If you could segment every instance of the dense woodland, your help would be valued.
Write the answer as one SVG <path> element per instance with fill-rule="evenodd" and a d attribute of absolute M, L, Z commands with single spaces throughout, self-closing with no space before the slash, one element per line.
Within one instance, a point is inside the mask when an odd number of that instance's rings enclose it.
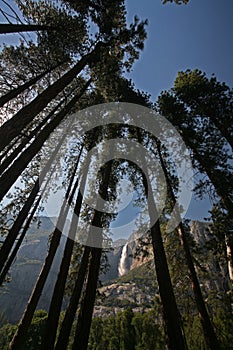
<path fill-rule="evenodd" d="M 197 69 L 178 72 L 173 87 L 161 93 L 157 101 L 151 101 L 147 93 L 139 90 L 126 76 L 140 56 L 147 36 L 147 21 L 135 17 L 133 23 L 126 23 L 127 9 L 124 0 L 97 0 L 83 1 L 61 0 L 15 0 L 15 4 L 6 0 L 4 4 L 8 11 L 1 10 L 7 21 L 0 25 L 0 34 L 12 33 L 20 39 L 18 45 L 3 47 L 1 53 L 0 99 L 1 115 L 0 142 L 0 190 L 1 208 L 0 283 L 3 290 L 10 281 L 10 271 L 34 219 L 43 209 L 51 193 L 63 188 L 66 194 L 60 204 L 56 228 L 48 236 L 48 252 L 18 325 L 9 325 L 1 313 L 0 341 L 2 349 L 16 350 L 25 349 L 145 349 L 231 349 L 233 342 L 232 334 L 233 228 L 232 134 L 233 118 L 233 89 Z M 100 160 L 108 155 L 110 149 L 103 143 L 114 138 L 131 140 L 145 148 L 149 154 L 153 154 L 163 172 L 163 185 L 166 189 L 165 205 L 157 222 L 152 222 L 157 209 L 157 202 L 150 197 L 154 184 L 150 180 L 146 155 L 141 161 L 140 166 L 123 157 L 106 161 L 94 174 L 88 196 L 92 199 L 96 193 L 106 201 L 114 201 L 119 194 L 118 185 L 121 179 L 129 179 L 138 195 L 138 206 L 148 204 L 148 220 L 151 224 L 150 229 L 146 229 L 138 243 L 137 256 L 152 255 L 158 288 L 151 311 L 143 314 L 133 312 L 130 306 L 115 317 L 103 318 L 92 318 L 100 275 L 107 267 L 107 246 L 102 243 L 112 241 L 107 232 L 116 214 L 104 210 L 104 206 L 100 203 L 97 210 L 82 199 L 92 161 L 92 148 L 101 150 Z M 67 141 L 64 130 L 69 130 L 70 117 L 93 106 L 109 103 L 125 102 L 149 108 L 153 119 L 157 112 L 165 117 L 179 133 L 191 155 L 195 178 L 195 194 L 200 197 L 208 196 L 213 204 L 209 228 L 211 238 L 196 247 L 188 222 L 180 220 L 172 232 L 165 231 L 173 212 L 179 220 L 183 209 L 175 206 L 179 190 L 179 180 L 175 161 L 166 144 L 147 130 L 134 125 L 114 123 L 114 110 L 111 123 L 98 125 L 79 135 L 72 128 Z M 56 255 L 68 216 L 70 224 L 48 312 L 36 309 Z M 221 276 L 224 282 L 218 292 L 208 289 L 208 281 Z M 86 233 L 88 238 L 85 242 L 75 240 L 76 229 L 81 222 L 81 236 Z M 207 277 L 205 266 L 211 257 L 213 275 Z M 68 305 L 65 311 L 61 311 L 64 297 L 68 298 Z M 184 6 L 189 0 L 176 0 L 177 5 Z M 91 244 L 95 232 L 95 244 Z M 97 227 L 98 231 L 93 232 L 92 227 Z M 138 230 L 147 226 L 143 223 Z"/>

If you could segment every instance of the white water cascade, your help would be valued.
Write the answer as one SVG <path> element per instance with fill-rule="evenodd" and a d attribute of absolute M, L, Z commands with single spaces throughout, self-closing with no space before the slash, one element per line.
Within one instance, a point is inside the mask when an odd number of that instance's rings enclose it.
<path fill-rule="evenodd" d="M 127 242 L 123 247 L 121 254 L 121 256 L 119 264 L 118 269 L 119 276 L 122 276 L 128 272 L 127 263 L 127 256 L 128 258 L 127 251 Z"/>

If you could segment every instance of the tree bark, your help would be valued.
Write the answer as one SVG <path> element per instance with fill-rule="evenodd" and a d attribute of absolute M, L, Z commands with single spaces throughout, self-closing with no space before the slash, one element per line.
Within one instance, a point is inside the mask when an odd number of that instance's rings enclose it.
<path fill-rule="evenodd" d="M 186 235 L 179 212 L 176 212 L 177 223 L 179 221 L 178 230 L 179 235 L 185 254 L 185 256 L 191 279 L 192 283 L 192 287 L 194 294 L 197 307 L 204 334 L 206 344 L 208 349 L 213 350 L 218 350 L 220 347 L 213 327 L 206 308 L 198 279 L 193 262 L 192 257 Z M 156 144 L 161 166 L 164 174 L 167 186 L 168 192 L 174 206 L 176 204 L 176 200 L 168 173 L 161 151 L 161 146 L 159 141 L 157 141 Z"/>
<path fill-rule="evenodd" d="M 12 340 L 9 345 L 8 350 L 23 350 L 24 343 L 27 332 L 30 325 L 37 305 L 45 284 L 50 270 L 57 250 L 61 239 L 62 232 L 69 209 L 69 207 L 66 203 L 66 199 L 69 197 L 68 205 L 72 202 L 75 191 L 77 185 L 77 181 L 74 187 L 72 192 L 70 196 L 70 194 L 75 176 L 78 164 L 77 163 L 70 180 L 66 195 L 64 200 L 59 214 L 58 223 L 53 233 L 48 253 L 34 288 L 30 297 L 28 303 Z"/>
<path fill-rule="evenodd" d="M 10 168 L 4 172 L 0 179 L 0 201 L 2 199 L 17 179 L 33 158 L 38 152 L 40 150 L 44 143 L 50 135 L 70 111 L 76 103 L 86 90 L 92 80 L 89 80 L 77 95 L 67 104 L 65 108 L 60 111 L 55 117 L 41 132 L 25 151 L 18 157 Z"/>
<path fill-rule="evenodd" d="M 54 345 L 56 338 L 57 329 L 65 290 L 65 286 L 69 270 L 74 245 L 75 241 L 75 237 L 81 209 L 83 197 L 82 195 L 84 192 L 86 181 L 87 176 L 90 163 L 90 157 L 88 156 L 86 160 L 85 172 L 83 173 L 73 214 L 69 235 L 67 239 L 63 256 L 56 282 L 53 292 L 52 299 L 50 304 L 48 316 L 45 333 L 43 337 L 41 348 L 42 349 L 50 350 L 54 349 Z"/>
<path fill-rule="evenodd" d="M 92 52 L 85 55 L 81 59 L 75 66 L 66 73 L 59 79 L 45 90 L 26 106 L 24 107 L 9 120 L 2 125 L 0 129 L 0 152 L 33 120 L 35 116 L 39 114 L 47 105 L 51 101 L 68 85 L 69 85 L 76 76 L 83 70 L 85 66 L 93 61 L 98 54 L 102 44 L 98 43 Z"/>
<path fill-rule="evenodd" d="M 156 273 L 163 310 L 163 316 L 165 327 L 165 331 L 166 343 L 169 350 L 185 350 L 187 347 L 180 316 L 179 310 L 178 310 L 172 285 L 165 252 L 163 242 L 159 221 L 159 218 L 152 226 L 150 230 L 152 241 Z M 148 204 L 148 209 L 151 223 L 153 223 L 153 217 L 158 217 L 156 205 L 154 201 L 152 188 L 150 183 L 146 180 L 150 177 L 148 175 L 146 162 L 142 159 L 143 165 L 143 172 L 142 176 Z M 137 129 L 137 138 L 140 144 L 143 138 L 139 129 Z"/>
<path fill-rule="evenodd" d="M 91 247 L 91 258 L 88 270 L 88 277 L 83 299 L 81 305 L 78 318 L 75 335 L 72 347 L 73 350 L 79 349 L 80 350 L 86 350 L 88 346 L 88 341 L 90 330 L 95 300 L 100 266 L 102 252 L 102 248 Z M 112 161 L 109 161 L 105 166 L 102 172 L 102 178 L 99 190 L 100 197 L 106 200 L 108 197 L 108 192 L 109 180 L 111 175 L 112 167 Z M 104 215 L 104 212 L 95 210 L 92 221 L 93 226 L 101 228 L 102 226 L 102 219 Z M 101 247 L 102 243 L 102 234 L 94 232 L 94 236 L 95 234 L 94 240 L 98 239 L 98 247 Z M 92 240 L 92 229 L 90 226 L 89 238 L 90 238 L 89 242 L 93 241 Z"/>
<path fill-rule="evenodd" d="M 4 265 L 8 256 L 21 229 L 35 200 L 38 194 L 40 189 L 40 185 L 43 181 L 51 166 L 64 140 L 65 136 L 64 134 L 62 138 L 54 150 L 52 155 L 46 164 L 42 172 L 41 171 L 40 179 L 37 180 L 33 188 L 29 197 L 24 206 L 20 212 L 17 218 L 9 232 L 6 239 L 3 244 L 0 251 L 0 273 Z M 12 253 L 7 261 L 6 265 L 3 270 L 0 276 L 0 285 L 1 285 L 14 259 L 23 240 L 30 225 L 30 223 L 37 208 L 41 199 L 42 193 L 36 203 L 24 229 L 20 236 Z M 49 179 L 45 182 L 48 184 Z M 46 184 L 43 193 L 45 190 Z"/>
<path fill-rule="evenodd" d="M 54 289 L 49 309 L 48 317 L 46 325 L 45 333 L 43 337 L 41 348 L 42 349 L 50 350 L 54 349 L 54 343 L 55 343 L 58 324 L 65 289 L 65 285 L 68 274 L 70 264 L 75 240 L 75 235 L 82 203 L 82 195 L 80 191 L 79 191 L 75 207 L 70 230 L 69 235 L 67 239 L 63 256 L 59 272 Z"/>
<path fill-rule="evenodd" d="M 51 27 L 44 25 L 38 25 L 20 24 L 0 24 L 0 34 L 14 33 L 34 31 L 42 31 L 51 30 Z"/>
<path fill-rule="evenodd" d="M 69 305 L 66 311 L 65 315 L 59 334 L 57 342 L 55 348 L 55 350 L 63 350 L 67 348 L 68 343 L 71 330 L 74 320 L 75 316 L 78 306 L 86 274 L 88 266 L 88 264 L 90 253 L 90 249 L 89 247 L 85 247 L 81 262 L 79 267 L 78 274 L 69 304 Z"/>
<path fill-rule="evenodd" d="M 37 133 L 41 131 L 41 130 L 44 126 L 53 116 L 58 109 L 60 107 L 61 107 L 64 102 L 64 98 L 39 124 L 36 128 L 32 130 L 29 136 L 24 138 L 17 147 L 17 148 L 12 151 L 8 157 L 4 159 L 0 165 L 0 174 L 2 174 L 7 168 L 20 154 L 20 153 L 33 137 L 36 136 Z"/>
<path fill-rule="evenodd" d="M 73 343 L 72 350 L 76 350 L 77 349 L 82 350 L 86 350 L 88 345 L 88 341 L 90 330 L 94 305 L 96 294 L 100 264 L 102 252 L 102 248 L 91 248 L 91 258 L 89 267 L 88 272 L 88 279 L 85 292 L 84 298 L 82 302 L 78 318 L 74 341 Z"/>

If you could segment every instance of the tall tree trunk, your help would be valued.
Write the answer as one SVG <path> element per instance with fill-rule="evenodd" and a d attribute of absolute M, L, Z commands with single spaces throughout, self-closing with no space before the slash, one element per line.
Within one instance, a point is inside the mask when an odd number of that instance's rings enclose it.
<path fill-rule="evenodd" d="M 86 287 L 84 293 L 84 297 L 82 301 L 77 323 L 75 335 L 72 348 L 74 350 L 78 349 L 81 350 L 86 350 L 88 346 L 88 340 L 90 331 L 91 323 L 95 300 L 99 274 L 101 259 L 102 252 L 102 248 L 91 247 L 91 258 L 88 270 L 88 277 Z M 100 197 L 107 200 L 108 196 L 108 192 L 109 180 L 111 175 L 112 167 L 112 161 L 109 161 L 105 166 L 102 172 L 102 177 L 99 192 Z M 104 212 L 95 210 L 91 224 L 95 227 L 102 228 L 102 219 L 104 215 Z M 94 242 L 98 242 L 97 246 L 100 247 L 102 246 L 102 233 L 94 233 Z M 92 242 L 92 229 L 90 226 L 89 238 L 89 242 Z"/>
<path fill-rule="evenodd" d="M 233 150 L 233 137 L 231 133 L 228 128 L 221 124 L 218 119 L 218 116 L 215 116 L 213 112 L 210 114 L 211 113 L 207 113 L 207 115 L 209 118 L 215 125 L 219 130 L 226 140 L 227 140 Z"/>
<path fill-rule="evenodd" d="M 51 72 L 65 63 L 66 62 L 61 62 L 56 65 L 51 67 L 40 74 L 32 78 L 28 81 L 14 89 L 10 91 L 4 95 L 0 97 L 0 107 L 4 106 L 3 105 L 19 95 L 19 94 L 23 92 L 27 89 L 32 86 L 38 81 L 46 75 Z"/>
<path fill-rule="evenodd" d="M 41 200 L 41 196 L 39 196 L 28 219 L 22 232 L 19 237 L 15 246 L 6 263 L 0 275 L 0 287 L 4 281 L 9 270 L 16 256 L 21 245 L 30 226 L 31 222 L 38 207 Z"/>
<path fill-rule="evenodd" d="M 98 43 L 92 52 L 87 54 L 81 58 L 79 62 L 59 79 L 45 90 L 26 106 L 24 107 L 9 120 L 2 125 L 0 129 L 0 152 L 33 120 L 35 116 L 39 114 L 47 105 L 50 102 L 68 85 L 72 82 L 72 81 L 84 68 L 88 64 L 89 64 L 97 57 L 102 46 L 102 43 Z"/>
<path fill-rule="evenodd" d="M 181 217 L 178 211 L 175 213 L 177 222 L 179 222 L 178 229 L 179 236 L 184 250 L 188 268 L 189 270 L 190 276 L 192 283 L 192 287 L 194 294 L 197 307 L 204 334 L 206 344 L 208 349 L 213 350 L 218 350 L 220 347 L 213 327 L 205 305 L 197 275 L 196 273 L 188 243 L 186 236 L 185 230 L 183 226 Z M 164 174 L 169 195 L 171 199 L 174 207 L 176 203 L 176 200 L 171 183 L 167 169 L 162 155 L 161 149 L 161 145 L 159 141 L 157 141 L 156 144 L 161 166 Z"/>
<path fill-rule="evenodd" d="M 37 210 L 44 192 L 45 192 L 47 186 L 49 182 L 50 178 L 48 178 L 45 185 L 43 190 L 36 201 L 23 229 L 21 233 L 20 232 L 20 236 L 17 240 L 17 242 L 5 265 L 0 275 L 0 286 L 4 281 L 9 270 L 16 256 L 21 245 L 30 226 L 32 220 L 36 211 Z"/>
<path fill-rule="evenodd" d="M 52 299 L 50 304 L 48 316 L 45 333 L 42 342 L 41 349 L 52 350 L 54 347 L 59 319 L 65 290 L 65 286 L 69 270 L 75 239 L 82 203 L 83 198 L 82 194 L 84 193 L 87 176 L 90 163 L 91 160 L 89 154 L 86 159 L 86 163 L 84 167 L 85 170 L 82 177 L 74 210 L 71 224 L 68 237 L 67 239 L 63 256 L 56 282 L 53 292 Z"/>
<path fill-rule="evenodd" d="M 55 348 L 55 350 L 62 350 L 66 349 L 69 341 L 69 338 L 71 330 L 74 320 L 75 316 L 78 306 L 82 290 L 86 274 L 88 268 L 88 264 L 90 253 L 90 247 L 86 246 L 81 260 L 78 272 L 78 274 L 69 304 L 67 309 L 65 315 L 59 334 L 57 342 Z"/>
<path fill-rule="evenodd" d="M 41 130 L 45 125 L 53 116 L 57 110 L 61 107 L 65 100 L 64 98 L 63 100 L 59 102 L 57 106 L 38 124 L 36 128 L 31 131 L 29 137 L 25 137 L 16 148 L 10 154 L 10 155 L 5 158 L 0 165 L 0 174 L 2 174 L 7 168 L 20 154 L 20 153 L 29 142 L 29 141 L 33 139 L 34 136 L 41 131 Z"/>
<path fill-rule="evenodd" d="M 0 24 L 0 34 L 15 33 L 24 32 L 39 31 L 43 31 L 50 30 L 52 29 L 48 26 L 44 25 L 38 25 L 20 24 Z"/>
<path fill-rule="evenodd" d="M 71 260 L 75 240 L 75 236 L 80 212 L 82 203 L 82 193 L 79 191 L 76 203 L 69 233 L 69 237 L 67 239 L 63 256 L 53 293 L 52 298 L 49 309 L 48 317 L 46 325 L 45 332 L 42 342 L 41 349 L 52 350 L 54 347 L 59 319 L 65 290 L 65 286 Z"/>
<path fill-rule="evenodd" d="M 69 205 L 71 204 L 78 182 L 75 183 L 73 190 L 72 189 L 73 184 L 75 176 L 77 170 L 78 162 L 77 163 L 72 174 L 61 209 L 59 214 L 57 226 L 54 231 L 52 237 L 47 256 L 45 260 L 42 268 L 25 310 L 12 340 L 9 346 L 8 350 L 19 350 L 23 349 L 23 346 L 28 329 L 30 325 L 36 308 L 48 276 L 50 270 L 57 250 L 59 245 L 66 218 L 69 210 Z M 67 203 L 67 198 L 69 198 L 68 201 L 68 206 Z"/>
<path fill-rule="evenodd" d="M 160 229 L 159 220 L 151 227 L 151 233 L 154 256 L 155 265 L 157 278 L 159 287 L 159 291 L 162 303 L 163 312 L 163 316 L 165 325 L 166 343 L 169 350 L 176 350 L 187 349 L 182 327 L 180 314 L 177 307 L 169 272 Z M 151 207 L 150 211 L 153 211 L 153 208 L 149 202 L 149 204 Z M 150 215 L 154 215 L 154 211 L 153 213 Z"/>
<path fill-rule="evenodd" d="M 33 158 L 39 151 L 52 132 L 53 132 L 60 123 L 73 107 L 83 94 L 85 92 L 91 81 L 90 79 L 81 90 L 56 116 L 41 132 L 25 151 L 18 157 L 10 168 L 4 172 L 0 179 L 0 201 L 2 199 L 17 179 Z"/>
<path fill-rule="evenodd" d="M 185 350 L 187 347 L 180 316 L 179 310 L 178 310 L 172 285 L 165 252 L 160 228 L 159 219 L 152 225 L 150 232 L 152 240 L 152 242 L 156 272 L 163 311 L 163 316 L 165 327 L 166 344 L 169 350 Z M 146 181 L 149 179 L 146 162 L 142 158 L 143 166 L 143 171 L 144 173 L 142 177 L 148 203 L 148 209 L 151 223 L 154 223 L 153 217 L 158 217 L 156 205 L 154 201 L 152 188 L 150 182 Z M 143 138 L 139 129 L 137 129 L 137 138 L 140 144 L 142 142 Z"/>
<path fill-rule="evenodd" d="M 27 217 L 30 210 L 32 206 L 39 191 L 39 180 L 37 180 L 27 200 L 19 213 L 6 238 L 5 239 L 3 244 L 0 250 L 0 271 L 2 270 L 10 252 L 18 235 L 19 231 Z"/>
<path fill-rule="evenodd" d="M 6 238 L 0 250 L 0 273 L 3 268 L 9 254 L 19 233 L 20 229 L 21 229 L 36 198 L 38 194 L 40 189 L 40 185 L 45 178 L 48 171 L 57 155 L 58 152 L 65 138 L 65 134 L 63 136 L 53 152 L 50 158 L 46 164 L 39 178 L 36 182 L 27 200 L 23 207 L 19 213 Z"/>
<path fill-rule="evenodd" d="M 74 350 L 78 349 L 81 350 L 86 350 L 88 345 L 88 341 L 90 330 L 94 305 L 96 294 L 99 273 L 102 250 L 101 248 L 91 248 L 91 258 L 89 267 L 88 272 L 88 278 L 86 287 L 83 301 L 82 301 L 80 310 L 78 318 L 76 331 L 72 348 Z"/>

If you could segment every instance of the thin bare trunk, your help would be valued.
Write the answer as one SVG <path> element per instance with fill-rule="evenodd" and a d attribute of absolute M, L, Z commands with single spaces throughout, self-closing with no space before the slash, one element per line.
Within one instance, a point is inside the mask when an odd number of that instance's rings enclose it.
<path fill-rule="evenodd" d="M 69 304 L 69 305 L 66 311 L 65 315 L 59 334 L 57 342 L 55 348 L 55 350 L 63 350 L 67 348 L 68 343 L 71 330 L 74 320 L 75 316 L 78 306 L 87 270 L 90 253 L 90 247 L 86 246 L 81 260 L 78 272 L 78 274 Z"/>
<path fill-rule="evenodd" d="M 88 275 L 86 287 L 84 292 L 84 296 L 82 301 L 77 323 L 75 335 L 72 347 L 73 350 L 79 349 L 80 350 L 86 350 L 88 346 L 88 341 L 94 307 L 100 267 L 102 251 L 102 238 L 103 240 L 102 233 L 94 232 L 94 247 L 91 247 L 91 258 L 88 270 Z M 108 199 L 108 193 L 109 181 L 111 176 L 112 166 L 112 161 L 109 161 L 105 166 L 102 172 L 102 177 L 99 192 L 100 197 L 106 200 Z M 104 212 L 95 210 L 91 224 L 92 226 L 102 228 L 102 218 L 106 215 Z M 90 227 L 89 236 L 89 242 L 92 242 L 92 227 Z"/>
<path fill-rule="evenodd" d="M 10 155 L 5 158 L 0 165 L 0 174 L 2 174 L 7 168 L 20 154 L 20 153 L 24 148 L 33 138 L 37 133 L 41 131 L 41 130 L 45 125 L 53 116 L 57 110 L 61 107 L 64 102 L 64 98 L 39 124 L 30 134 L 29 137 L 25 137 L 20 143 L 10 154 Z"/>
<path fill-rule="evenodd" d="M 50 30 L 52 29 L 48 26 L 42 25 L 38 25 L 20 24 L 0 24 L 0 34 L 15 33 L 24 32 L 39 31 L 43 31 Z"/>
<path fill-rule="evenodd" d="M 90 156 L 88 155 L 85 162 L 84 172 L 81 180 L 75 207 L 74 210 L 71 225 L 64 252 L 59 272 L 56 283 L 54 288 L 49 310 L 45 333 L 42 342 L 42 349 L 46 348 L 46 350 L 52 350 L 54 347 L 59 319 L 63 299 L 65 290 L 65 286 L 67 278 L 72 255 L 79 218 L 83 197 L 82 195 L 84 192 L 88 171 L 90 163 Z"/>
<path fill-rule="evenodd" d="M 214 350 L 218 350 L 220 347 L 213 327 L 205 305 L 197 275 L 196 273 L 188 243 L 186 236 L 185 230 L 183 226 L 181 217 L 179 212 L 176 212 L 176 218 L 179 223 L 178 227 L 178 231 L 181 242 L 184 249 L 186 260 L 189 271 L 196 303 L 199 314 L 200 320 L 202 325 L 206 343 L 208 349 Z M 158 140 L 156 143 L 159 156 L 160 162 L 166 182 L 170 197 L 174 206 L 176 204 L 176 200 L 168 173 L 162 154 L 161 150 L 161 146 Z"/>
<path fill-rule="evenodd" d="M 52 67 L 51 67 L 40 74 L 32 78 L 28 81 L 14 89 L 10 91 L 4 95 L 0 97 L 0 107 L 4 106 L 3 105 L 19 95 L 19 94 L 23 92 L 27 89 L 32 86 L 38 81 L 46 75 L 62 65 L 65 62 L 62 62 L 58 64 Z"/>
<path fill-rule="evenodd" d="M 0 201 L 5 195 L 30 162 L 39 151 L 43 145 L 50 135 L 56 128 L 65 117 L 78 101 L 85 91 L 90 84 L 91 80 L 89 80 L 81 90 L 56 116 L 41 132 L 25 151 L 21 153 L 21 154 L 15 161 L 10 168 L 6 170 L 0 179 Z"/>
<path fill-rule="evenodd" d="M 42 196 L 45 191 L 50 179 L 48 178 L 46 182 L 45 186 L 43 190 L 36 201 L 33 207 L 33 209 L 28 218 L 24 227 L 23 228 L 22 233 L 21 231 L 20 236 L 17 240 L 17 242 L 6 263 L 0 275 L 0 286 L 4 281 L 9 270 L 15 258 L 22 243 L 29 228 L 38 207 L 40 203 L 41 199 Z"/>
<path fill-rule="evenodd" d="M 20 110 L 17 114 L 3 124 L 0 129 L 0 152 L 31 122 L 33 121 L 34 117 L 40 113 L 65 87 L 69 85 L 72 81 L 84 68 L 88 64 L 98 55 L 99 50 L 101 47 L 101 43 L 98 43 L 92 52 L 82 57 L 79 62 L 59 79 L 54 83 L 46 89 L 31 102 Z"/>
<path fill-rule="evenodd" d="M 165 331 L 166 343 L 169 350 L 183 350 L 187 349 L 187 346 L 181 320 L 180 314 L 178 310 L 172 285 L 165 252 L 163 242 L 159 221 L 158 219 L 152 226 L 150 231 L 152 242 L 156 272 L 163 311 L 163 316 L 165 327 Z M 148 209 L 151 223 L 153 223 L 155 217 L 158 217 L 157 210 L 153 195 L 151 183 L 146 180 L 149 179 L 146 162 L 143 160 L 143 181 L 148 203 Z M 137 138 L 140 144 L 142 142 L 143 138 L 139 129 L 137 129 Z"/>
<path fill-rule="evenodd" d="M 49 350 L 54 348 L 54 344 L 56 337 L 57 329 L 63 300 L 65 288 L 66 281 L 72 256 L 73 248 L 74 247 L 75 237 L 78 221 L 82 203 L 82 195 L 80 191 L 79 191 L 75 207 L 70 229 L 69 236 L 67 239 L 63 256 L 56 282 L 53 293 L 52 298 L 49 309 L 48 317 L 44 335 L 41 348 L 44 349 Z"/>
<path fill-rule="evenodd" d="M 34 288 L 30 297 L 24 313 L 21 319 L 15 334 L 9 346 L 8 350 L 18 350 L 22 349 L 25 339 L 26 334 L 30 325 L 37 305 L 45 284 L 50 270 L 57 250 L 59 245 L 66 218 L 69 210 L 69 206 L 73 199 L 76 189 L 78 182 L 76 182 L 72 190 L 74 180 L 78 165 L 78 162 L 77 162 L 72 174 L 60 212 L 58 220 L 57 226 L 53 233 L 48 253 Z M 67 198 L 69 198 L 68 201 L 68 206 L 67 203 Z"/>
<path fill-rule="evenodd" d="M 39 180 L 37 180 L 26 202 L 21 210 L 18 215 L 17 219 L 15 220 L 13 225 L 9 231 L 6 238 L 5 239 L 0 251 L 0 270 L 2 270 L 5 264 L 9 254 L 12 248 L 20 230 L 23 224 L 26 219 L 31 208 L 39 191 Z"/>

